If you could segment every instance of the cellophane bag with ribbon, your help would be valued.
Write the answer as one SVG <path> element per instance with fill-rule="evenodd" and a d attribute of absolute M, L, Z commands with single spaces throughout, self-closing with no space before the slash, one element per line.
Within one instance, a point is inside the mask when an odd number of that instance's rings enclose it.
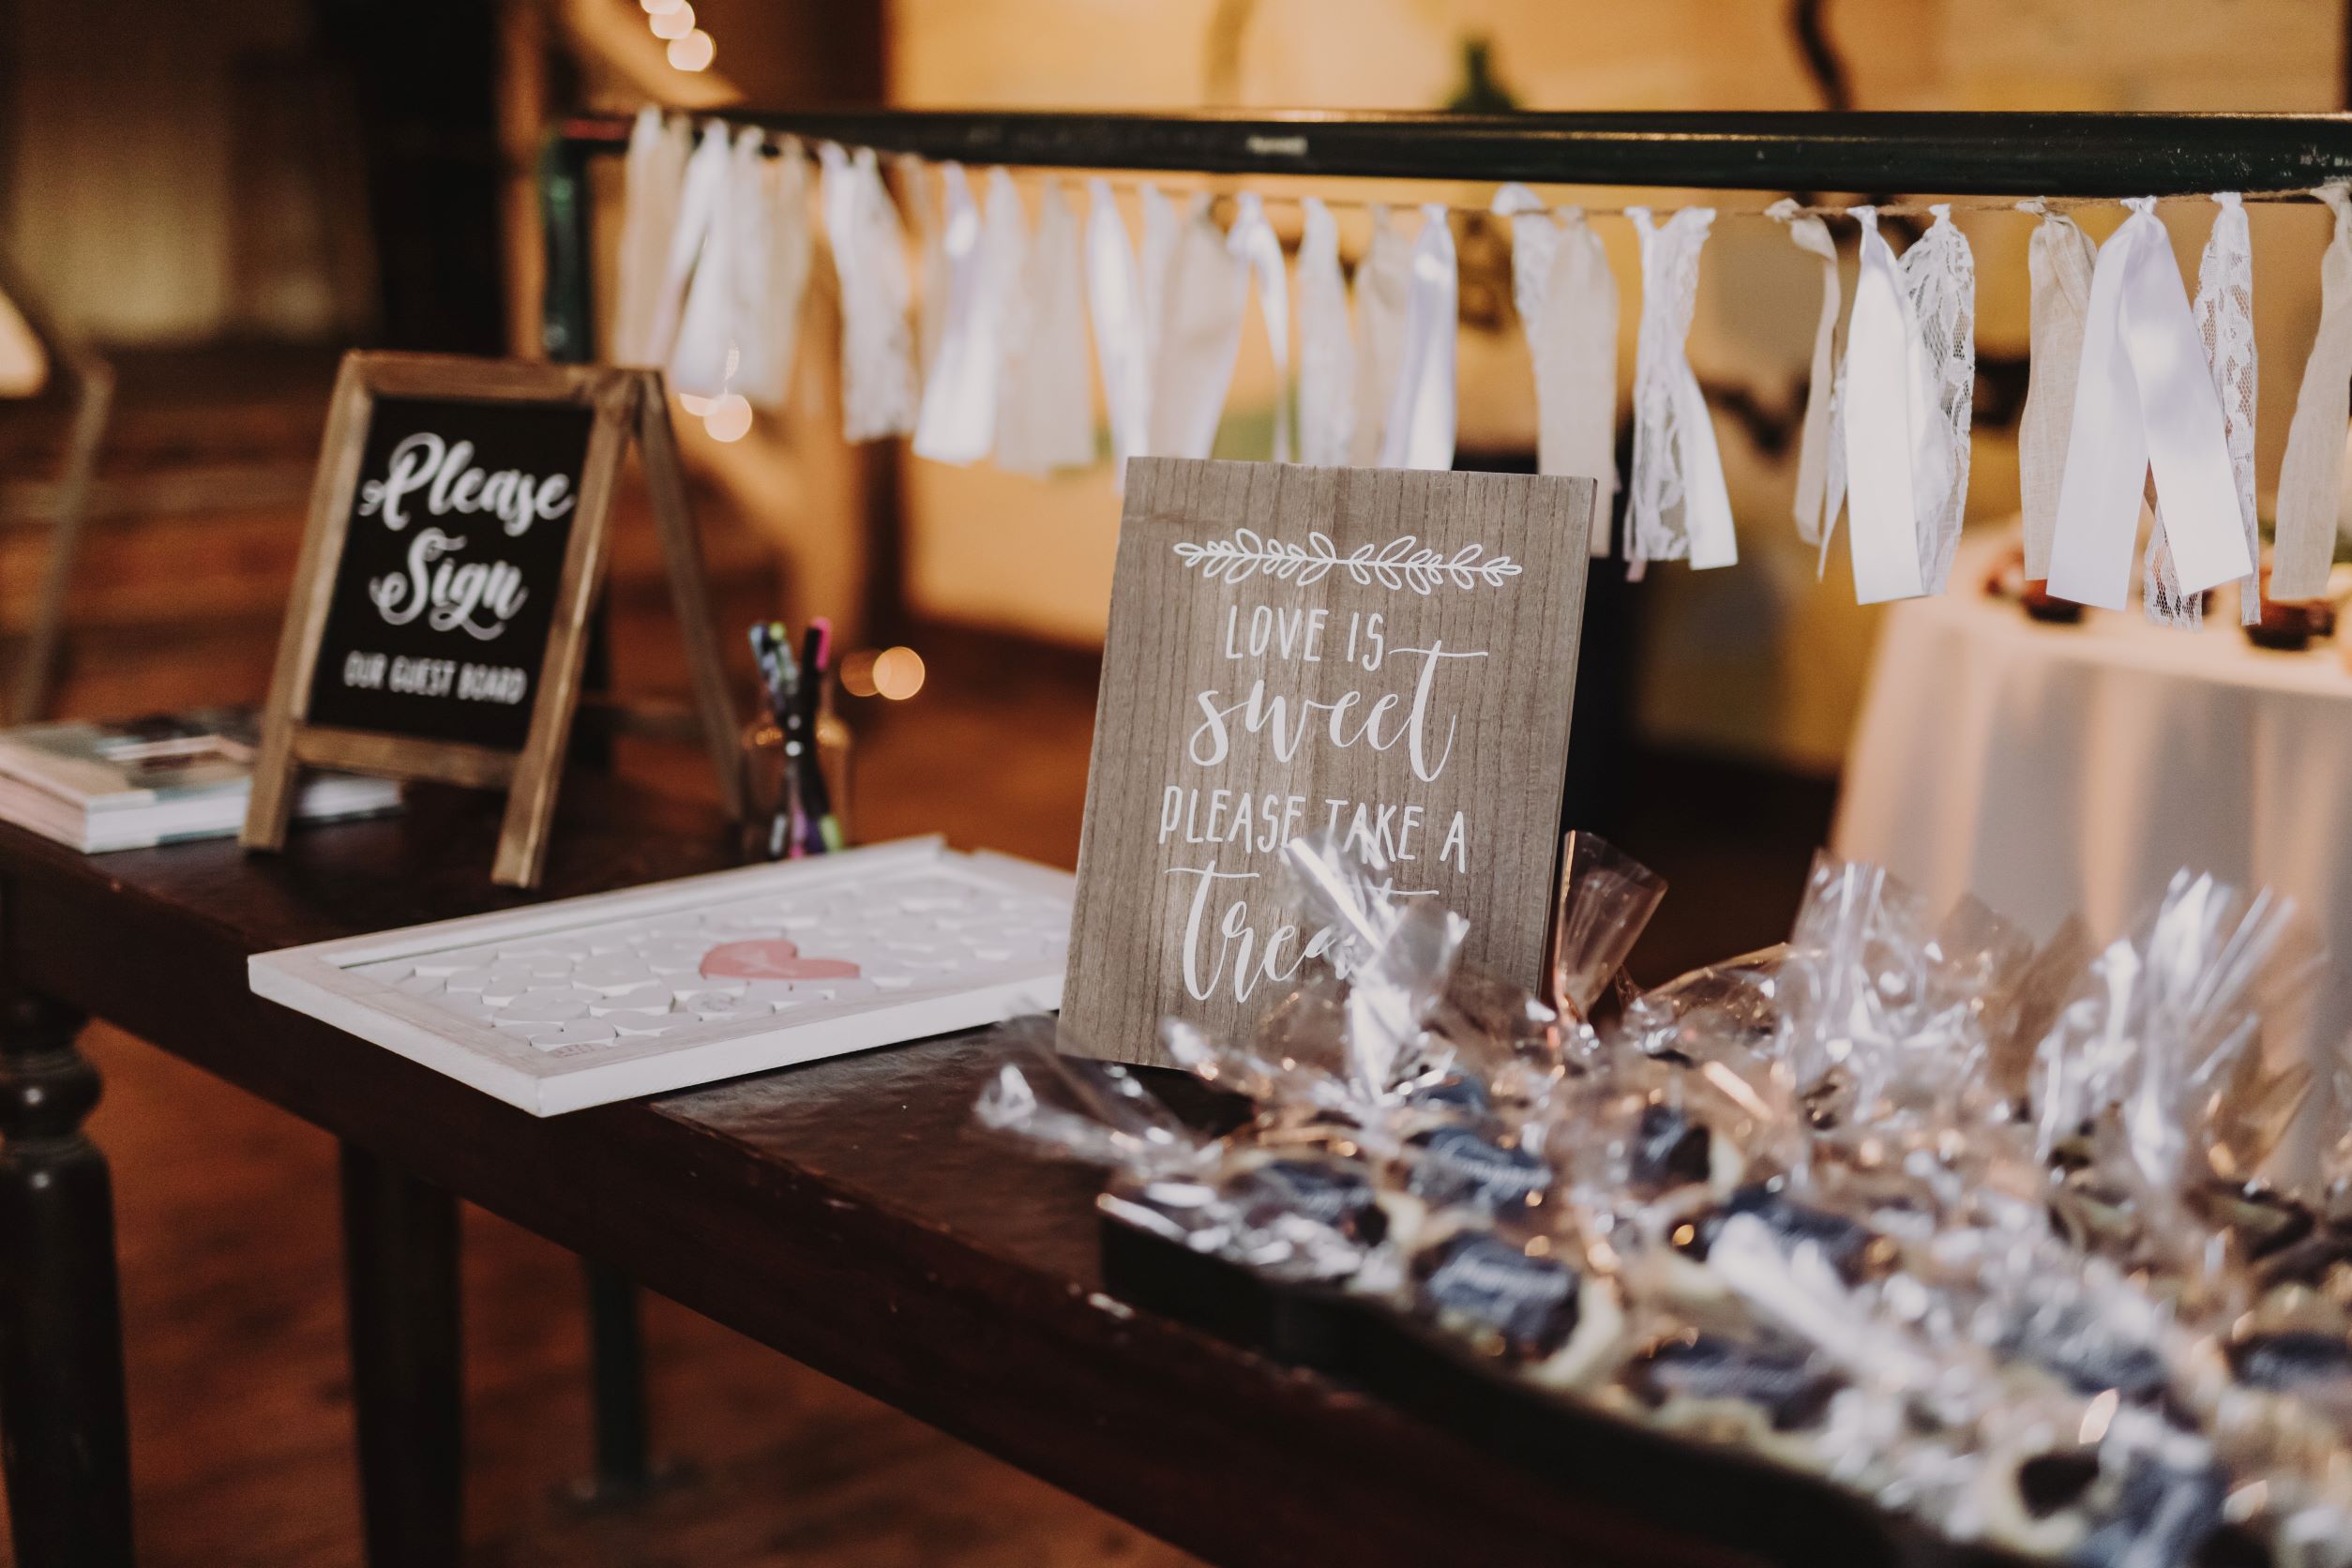
<path fill-rule="evenodd" d="M 1635 993 L 1621 968 L 1664 884 L 1604 843 L 1576 835 L 1563 855 L 1562 897 L 1542 997 L 1460 964 L 1464 924 L 1325 837 L 1287 848 L 1291 894 L 1328 959 L 1233 1040 L 1169 1022 L 1168 1052 L 1201 1082 L 1246 1097 L 1247 1120 L 1221 1138 L 1192 1131 L 1125 1072 L 1026 1055 L 1003 1070 L 981 1106 L 982 1120 L 1115 1171 L 1104 1202 L 1114 1216 L 1288 1283 L 1351 1292 L 1460 1350 L 1486 1374 L 1816 1471 L 1960 1539 L 2105 1568 L 2352 1566 L 2352 1139 L 2342 1120 L 2293 1132 L 2312 1075 L 2289 1054 L 2315 953 L 2283 901 L 2184 873 L 2139 926 L 2102 947 L 2075 922 L 2040 946 L 1975 900 L 1937 912 L 1878 867 L 1818 857 L 1787 942 Z M 2333 1064 L 2329 1103 L 2352 1104 L 2352 1064 Z"/>

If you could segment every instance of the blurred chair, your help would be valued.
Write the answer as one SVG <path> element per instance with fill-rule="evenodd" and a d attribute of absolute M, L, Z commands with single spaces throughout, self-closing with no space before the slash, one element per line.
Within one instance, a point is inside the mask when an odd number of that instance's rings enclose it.
<path fill-rule="evenodd" d="M 56 394 L 70 400 L 72 411 L 57 477 L 38 511 L 46 514 L 51 538 L 9 701 L 8 721 L 21 724 L 45 717 L 55 682 L 66 600 L 89 505 L 97 461 L 112 411 L 115 381 L 113 366 L 97 352 L 61 334 L 39 309 L 20 279 L 0 263 L 0 400 L 23 402 Z"/>

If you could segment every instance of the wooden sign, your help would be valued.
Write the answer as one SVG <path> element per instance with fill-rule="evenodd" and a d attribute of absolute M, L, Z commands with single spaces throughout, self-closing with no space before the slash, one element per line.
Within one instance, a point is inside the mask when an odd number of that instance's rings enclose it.
<path fill-rule="evenodd" d="M 1470 921 L 1465 958 L 1533 990 L 1540 979 L 1560 838 L 1559 818 L 1595 483 L 1584 479 L 1140 459 L 1130 461 L 1094 737 L 1062 1028 L 1064 1049 L 1136 1063 L 1163 1063 L 1156 1025 L 1171 1014 L 1230 1033 L 1291 988 L 1319 941 L 1280 897 L 1279 852 L 1289 838 L 1332 827 L 1393 865 L 1398 893 L 1438 899 Z"/>
<path fill-rule="evenodd" d="M 242 842 L 252 848 L 281 848 L 299 766 L 509 790 L 492 878 L 510 886 L 536 883 L 580 688 L 589 619 L 606 567 L 612 493 L 630 439 L 640 440 L 704 734 L 729 806 L 740 809 L 734 727 L 710 615 L 704 573 L 659 380 L 652 371 L 394 354 L 350 354 L 339 373 L 263 731 Z"/>

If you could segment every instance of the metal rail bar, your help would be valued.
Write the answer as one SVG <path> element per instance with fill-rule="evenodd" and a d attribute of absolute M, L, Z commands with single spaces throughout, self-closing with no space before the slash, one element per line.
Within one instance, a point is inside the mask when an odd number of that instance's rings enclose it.
<path fill-rule="evenodd" d="M 893 111 L 800 113 L 726 111 L 723 117 L 782 132 L 942 159 L 1041 167 L 1774 190 L 1913 191 L 1943 194 L 2090 197 L 2300 189 L 2352 176 L 2352 114 L 1939 113 L 1579 113 L 1485 115 L 1390 112 L 1261 111 L 1167 113 Z M 590 152 L 625 143 L 627 120 L 590 115 L 562 122 L 563 140 Z"/>

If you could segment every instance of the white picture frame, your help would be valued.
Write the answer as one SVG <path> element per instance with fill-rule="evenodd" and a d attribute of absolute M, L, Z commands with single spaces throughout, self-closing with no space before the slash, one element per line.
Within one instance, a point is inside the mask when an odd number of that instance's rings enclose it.
<path fill-rule="evenodd" d="M 253 992 L 389 1049 L 535 1115 L 544 1116 L 987 1025 L 1059 1005 L 1073 880 L 1067 873 L 989 852 L 959 852 L 932 837 L 857 849 L 825 856 L 755 866 L 256 955 L 248 961 Z M 1047 959 L 1027 953 L 965 972 L 835 1001 L 813 1001 L 759 1018 L 693 1022 L 673 1033 L 569 1051 L 543 1048 L 490 1020 L 453 1010 L 449 1000 L 402 988 L 385 974 L 456 953 L 553 947 L 714 917 L 714 912 L 758 910 L 768 899 L 885 900 L 912 877 L 943 878 L 982 897 L 1014 900 L 1033 912 L 1058 908 L 1061 938 Z"/>

